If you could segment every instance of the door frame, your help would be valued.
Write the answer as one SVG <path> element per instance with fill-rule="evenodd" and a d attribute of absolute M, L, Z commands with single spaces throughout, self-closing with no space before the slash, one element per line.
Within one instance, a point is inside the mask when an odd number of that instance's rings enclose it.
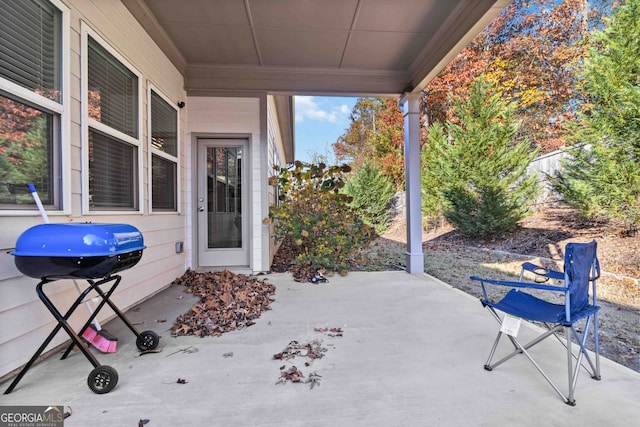
<path fill-rule="evenodd" d="M 191 242 L 190 246 L 191 252 L 191 263 L 193 269 L 210 270 L 220 270 L 226 268 L 240 271 L 252 269 L 253 259 L 252 247 L 253 235 L 251 220 L 253 212 L 252 201 L 252 165 L 253 161 L 252 154 L 252 136 L 248 133 L 233 134 L 223 133 L 193 133 L 191 139 L 192 143 L 191 148 L 191 197 L 189 198 L 191 202 L 190 211 L 191 224 L 187 224 L 191 229 Z M 199 140 L 236 140 L 240 143 L 246 143 L 246 159 L 243 165 L 243 171 L 245 180 L 243 187 L 244 200 L 243 205 L 245 212 L 246 232 L 243 238 L 243 243 L 247 248 L 247 264 L 238 265 L 218 266 L 203 265 L 200 255 L 200 234 L 198 216 L 198 208 L 199 204 L 198 195 L 200 182 L 199 171 Z"/>

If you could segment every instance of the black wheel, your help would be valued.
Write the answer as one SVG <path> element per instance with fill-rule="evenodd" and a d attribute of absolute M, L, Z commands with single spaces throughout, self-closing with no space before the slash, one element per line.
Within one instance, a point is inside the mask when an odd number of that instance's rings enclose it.
<path fill-rule="evenodd" d="M 106 365 L 101 365 L 92 370 L 88 377 L 87 383 L 89 388 L 96 394 L 104 394 L 110 392 L 117 384 L 119 376 L 116 370 L 110 366 Z"/>
<path fill-rule="evenodd" d="M 159 341 L 160 337 L 156 333 L 152 331 L 144 331 L 140 333 L 140 337 L 136 339 L 136 344 L 137 348 L 141 351 L 153 350 L 157 348 Z"/>

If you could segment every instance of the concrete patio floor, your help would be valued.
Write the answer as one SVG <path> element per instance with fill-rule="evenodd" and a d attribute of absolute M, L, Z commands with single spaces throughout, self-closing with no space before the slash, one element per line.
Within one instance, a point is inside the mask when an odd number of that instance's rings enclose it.
<path fill-rule="evenodd" d="M 413 276 L 403 272 L 352 273 L 345 277 L 332 277 L 329 283 L 316 285 L 296 283 L 288 273 L 263 276 L 278 287 L 271 311 L 265 312 L 254 326 L 217 337 L 171 337 L 168 330 L 176 316 L 187 311 L 195 300 L 178 286 L 172 286 L 126 314 L 139 330 L 152 329 L 160 334 L 162 352 L 139 356 L 133 337 L 117 318 L 106 327 L 120 338 L 117 354 L 97 354 L 101 363 L 116 367 L 120 378 L 116 389 L 101 396 L 90 392 L 85 381 L 92 367 L 79 351 L 63 362 L 53 357 L 33 367 L 10 395 L 0 395 L 0 405 L 64 405 L 73 411 L 64 426 L 136 426 L 140 419 L 149 419 L 147 427 L 172 426 L 539 426 L 624 426 L 637 425 L 640 415 L 640 373 L 602 358 L 602 381 L 594 381 L 583 371 L 578 381 L 575 407 L 566 406 L 525 357 L 517 357 L 489 373 L 482 368 L 499 326 L 476 299 L 426 275 Z M 564 392 L 566 387 L 565 349 L 555 340 L 547 340 L 531 351 Z M 287 361 L 271 359 L 294 339 L 301 343 L 321 339 L 327 354 L 307 367 L 302 357 Z M 322 376 L 319 386 L 299 383 L 277 384 L 282 366 L 297 366 L 306 376 L 313 371 Z M 315 331 L 319 327 L 340 327 L 343 331 L 341 338 Z M 533 336 L 535 327 L 522 327 L 519 337 Z M 1 384 L 3 393 L 10 382 Z M 187 383 L 177 384 L 179 377 Z"/>

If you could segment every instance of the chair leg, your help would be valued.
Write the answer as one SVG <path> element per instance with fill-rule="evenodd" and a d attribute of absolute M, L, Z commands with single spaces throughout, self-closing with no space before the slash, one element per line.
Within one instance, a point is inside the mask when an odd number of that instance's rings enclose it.
<path fill-rule="evenodd" d="M 580 366 L 582 351 L 576 363 L 576 367 L 575 372 L 572 366 L 573 358 L 574 358 L 571 346 L 572 346 L 571 331 L 572 333 L 573 328 L 567 325 L 565 328 L 566 345 L 567 353 L 568 375 L 569 393 L 568 398 L 565 399 L 565 403 L 571 406 L 575 406 L 574 391 L 575 386 Z"/>
<path fill-rule="evenodd" d="M 586 320 L 583 333 L 581 335 L 576 331 L 575 326 L 567 327 L 566 333 L 571 333 L 579 346 L 579 352 L 573 354 L 572 357 L 582 367 L 586 370 L 593 379 L 600 380 L 599 338 L 598 336 L 597 321 L 597 317 L 589 318 Z M 595 364 L 590 357 L 586 346 L 586 342 L 591 328 L 591 320 L 595 320 L 594 327 L 594 348 Z M 561 344 L 567 349 L 567 344 L 564 339 L 561 339 L 555 334 Z M 589 365 L 587 367 L 582 361 L 583 356 Z"/>
<path fill-rule="evenodd" d="M 499 331 L 493 345 L 489 356 L 484 366 L 484 370 L 491 371 L 496 367 L 519 354 L 524 354 L 534 366 L 561 398 L 565 403 L 570 404 L 570 399 L 566 397 L 532 357 L 527 350 L 553 334 L 557 337 L 556 332 L 564 326 L 557 325 L 544 333 L 525 345 L 522 345 L 514 336 L 506 335 L 514 346 L 515 350 L 500 360 L 492 364 L 491 362 L 495 354 L 498 345 L 503 333 Z M 501 323 L 501 319 L 491 307 L 487 307 L 498 323 Z M 572 384 L 572 379 L 571 370 L 569 370 L 569 383 Z M 574 359 L 569 345 L 568 354 L 571 354 L 570 358 Z"/>
<path fill-rule="evenodd" d="M 600 345 L 596 344 L 596 350 L 595 354 L 596 358 L 596 363 L 594 364 L 589 355 L 586 346 L 586 341 L 588 337 L 588 333 L 590 328 L 590 319 L 588 319 L 585 325 L 584 332 L 581 337 L 572 325 L 571 331 L 578 344 L 580 345 L 580 351 L 577 356 L 573 355 L 575 359 L 581 362 L 580 358 L 584 357 L 590 366 L 588 367 L 583 364 L 582 365 L 585 369 L 590 375 L 594 379 L 599 379 L 599 346 Z M 594 332 L 595 334 L 595 327 Z"/>
<path fill-rule="evenodd" d="M 521 353 L 525 355 L 538 371 L 546 380 L 556 392 L 562 399 L 565 403 L 569 403 L 569 399 L 566 397 L 532 357 L 526 349 L 529 348 L 533 345 L 535 345 L 531 343 L 537 343 L 541 340 L 535 340 L 528 344 L 524 346 L 519 342 L 516 338 L 512 337 L 514 341 L 519 348 Z M 519 352 L 515 352 L 513 353 L 494 365 L 495 366 L 510 358 Z M 545 335 L 549 336 L 554 332 L 548 331 Z"/>
<path fill-rule="evenodd" d="M 520 354 L 521 352 L 518 346 L 514 340 L 511 336 L 507 335 L 511 342 L 514 347 L 514 352 L 509 355 L 498 362 L 492 365 L 491 366 L 491 361 L 493 358 L 498 345 L 503 334 L 500 330 L 497 335 L 490 353 L 488 358 L 484 366 L 484 370 L 490 371 L 494 368 L 517 354 Z M 500 317 L 492 307 L 486 307 L 490 312 L 496 321 L 501 325 L 502 321 Z"/>
<path fill-rule="evenodd" d="M 595 371 L 592 376 L 593 379 L 599 380 L 601 379 L 600 368 L 599 342 L 598 319 L 598 312 L 596 311 L 593 316 L 594 322 L 594 342 L 595 364 Z"/>
<path fill-rule="evenodd" d="M 491 366 L 491 361 L 495 353 L 497 347 L 503 332 L 499 331 L 493 345 L 487 360 L 484 366 L 484 369 L 488 371 L 492 371 L 494 366 Z"/>

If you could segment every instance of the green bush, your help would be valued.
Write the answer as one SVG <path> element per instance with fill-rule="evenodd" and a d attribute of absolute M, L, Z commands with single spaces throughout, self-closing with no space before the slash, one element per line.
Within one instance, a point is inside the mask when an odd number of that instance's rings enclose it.
<path fill-rule="evenodd" d="M 472 86 L 467 99 L 457 98 L 453 99 L 454 120 L 447 123 L 448 138 L 452 141 L 442 148 L 437 171 L 440 175 L 442 191 L 444 198 L 444 215 L 462 233 L 469 236 L 484 238 L 503 235 L 515 229 L 518 221 L 528 214 L 528 207 L 538 194 L 538 183 L 536 175 L 527 175 L 527 168 L 537 153 L 528 142 L 513 142 L 519 126 L 514 118 L 515 108 L 513 104 L 506 101 L 492 83 L 481 76 Z M 444 131 L 432 125 L 429 136 L 442 144 L 446 139 L 443 135 L 437 136 Z"/>
<path fill-rule="evenodd" d="M 423 222 L 425 226 L 436 223 L 443 218 L 443 211 L 445 200 L 442 192 L 444 187 L 445 172 L 443 168 L 446 164 L 442 162 L 446 159 L 447 136 L 441 123 L 435 122 L 429 129 L 428 137 L 426 143 L 423 145 L 421 155 L 421 188 L 422 192 L 421 197 Z"/>
<path fill-rule="evenodd" d="M 382 174 L 379 168 L 367 162 L 358 169 L 352 178 L 347 179 L 346 184 L 344 189 L 344 193 L 353 198 L 349 204 L 366 224 L 374 228 L 378 235 L 385 231 L 389 218 L 389 203 L 394 193 L 394 186 L 391 179 Z"/>
<path fill-rule="evenodd" d="M 310 266 L 316 269 L 326 269 L 330 271 L 339 271 L 348 269 L 350 260 L 358 248 L 371 237 L 372 230 L 360 221 L 357 215 L 348 205 L 352 198 L 339 191 L 345 184 L 345 174 L 351 170 L 348 166 L 311 165 L 296 161 L 291 167 L 279 169 L 278 175 L 270 178 L 271 183 L 278 186 L 280 204 L 272 206 L 270 210 L 270 219 L 274 221 L 276 237 L 280 239 L 291 238 L 295 252 L 295 261 L 298 266 Z"/>

